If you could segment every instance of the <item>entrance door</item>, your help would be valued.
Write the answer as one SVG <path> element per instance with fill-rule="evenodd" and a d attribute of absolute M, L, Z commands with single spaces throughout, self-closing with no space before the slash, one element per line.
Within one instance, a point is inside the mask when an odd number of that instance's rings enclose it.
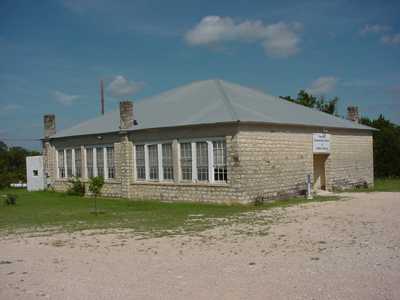
<path fill-rule="evenodd" d="M 319 154 L 315 154 L 313 160 L 314 181 L 314 185 L 313 186 L 314 190 L 325 190 L 326 188 L 325 164 L 327 157 L 327 155 Z"/>

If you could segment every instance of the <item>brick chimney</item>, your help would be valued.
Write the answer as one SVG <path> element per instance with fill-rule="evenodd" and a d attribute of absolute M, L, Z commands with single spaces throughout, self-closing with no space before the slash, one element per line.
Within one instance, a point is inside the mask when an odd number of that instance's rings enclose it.
<path fill-rule="evenodd" d="M 357 106 L 348 106 L 347 109 L 347 119 L 354 122 L 359 123 L 360 119 L 359 115 L 358 108 Z"/>
<path fill-rule="evenodd" d="M 44 115 L 44 119 L 43 117 L 44 123 L 44 137 L 47 138 L 56 133 L 56 128 L 55 115 L 53 114 L 47 114 L 49 115 Z"/>
<path fill-rule="evenodd" d="M 120 104 L 120 128 L 121 130 L 125 130 L 130 128 L 133 127 L 134 123 L 133 114 L 133 105 L 132 101 L 121 101 Z"/>

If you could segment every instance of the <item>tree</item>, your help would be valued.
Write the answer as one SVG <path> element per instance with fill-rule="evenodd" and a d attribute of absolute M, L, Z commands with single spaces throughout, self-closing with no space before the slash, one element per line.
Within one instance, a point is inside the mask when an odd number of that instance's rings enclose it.
<path fill-rule="evenodd" d="M 379 130 L 373 133 L 374 167 L 374 173 L 375 177 L 400 177 L 400 126 L 397 125 L 384 118 L 381 114 L 377 119 L 373 120 L 366 118 L 361 118 L 361 123 Z"/>
<path fill-rule="evenodd" d="M 30 151 L 25 149 L 21 147 L 8 147 L 4 142 L 0 141 L 0 187 L 4 187 L 9 186 L 10 183 L 22 181 L 22 182 L 26 182 L 26 157 L 34 155 L 40 155 L 40 153 L 36 151 Z"/>
<path fill-rule="evenodd" d="M 97 205 L 97 197 L 100 195 L 102 187 L 103 187 L 104 183 L 104 178 L 100 176 L 98 176 L 90 179 L 89 186 L 89 190 L 94 196 L 94 211 L 96 215 L 98 214 Z"/>
<path fill-rule="evenodd" d="M 337 115 L 337 106 L 339 99 L 338 97 L 335 97 L 329 100 L 326 100 L 324 96 L 316 97 L 311 94 L 310 94 L 303 90 L 300 90 L 298 93 L 296 98 L 292 98 L 291 96 L 281 96 L 280 98 L 291 102 L 305 106 L 311 108 L 317 109 L 323 112 L 334 115 Z"/>

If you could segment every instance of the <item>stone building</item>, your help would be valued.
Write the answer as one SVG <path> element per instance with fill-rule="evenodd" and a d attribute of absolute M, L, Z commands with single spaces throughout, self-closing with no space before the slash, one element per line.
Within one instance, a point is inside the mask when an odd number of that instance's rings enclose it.
<path fill-rule="evenodd" d="M 105 184 L 102 192 L 105 196 L 143 199 L 153 199 L 185 201 L 232 202 L 249 202 L 258 197 L 274 198 L 305 192 L 307 176 L 311 176 L 315 190 L 324 189 L 330 190 L 347 188 L 356 185 L 373 185 L 373 169 L 372 128 L 359 124 L 357 107 L 348 108 L 352 120 L 343 119 L 289 102 L 246 87 L 220 80 L 207 80 L 192 83 L 134 103 L 127 101 L 120 102 L 120 109 L 87 121 L 68 129 L 56 132 L 54 115 L 45 115 L 44 120 L 44 135 L 43 144 L 44 165 L 48 185 L 57 190 L 66 190 L 70 177 L 78 177 L 85 182 L 92 176 L 104 176 Z"/>

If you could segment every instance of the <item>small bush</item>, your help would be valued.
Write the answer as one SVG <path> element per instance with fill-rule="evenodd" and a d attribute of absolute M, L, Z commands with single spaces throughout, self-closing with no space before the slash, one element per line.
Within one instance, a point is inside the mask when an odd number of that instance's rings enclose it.
<path fill-rule="evenodd" d="M 102 187 L 103 187 L 104 183 L 104 178 L 100 176 L 98 176 L 90 179 L 89 186 L 89 191 L 96 197 L 98 197 L 100 195 Z"/>
<path fill-rule="evenodd" d="M 97 216 L 98 213 L 97 204 L 97 197 L 100 195 L 102 187 L 103 187 L 104 183 L 104 178 L 100 176 L 96 176 L 98 177 L 91 178 L 89 184 L 89 190 L 94 196 L 94 212 Z"/>
<path fill-rule="evenodd" d="M 16 202 L 17 196 L 8 194 L 6 195 L 2 195 L 2 196 L 4 199 L 4 205 L 8 205 L 6 206 L 12 205 L 16 205 Z"/>
<path fill-rule="evenodd" d="M 85 185 L 78 179 L 80 178 L 74 178 L 70 180 L 69 179 L 70 186 L 67 191 L 67 194 L 71 195 L 80 196 L 84 196 L 85 194 Z"/>

